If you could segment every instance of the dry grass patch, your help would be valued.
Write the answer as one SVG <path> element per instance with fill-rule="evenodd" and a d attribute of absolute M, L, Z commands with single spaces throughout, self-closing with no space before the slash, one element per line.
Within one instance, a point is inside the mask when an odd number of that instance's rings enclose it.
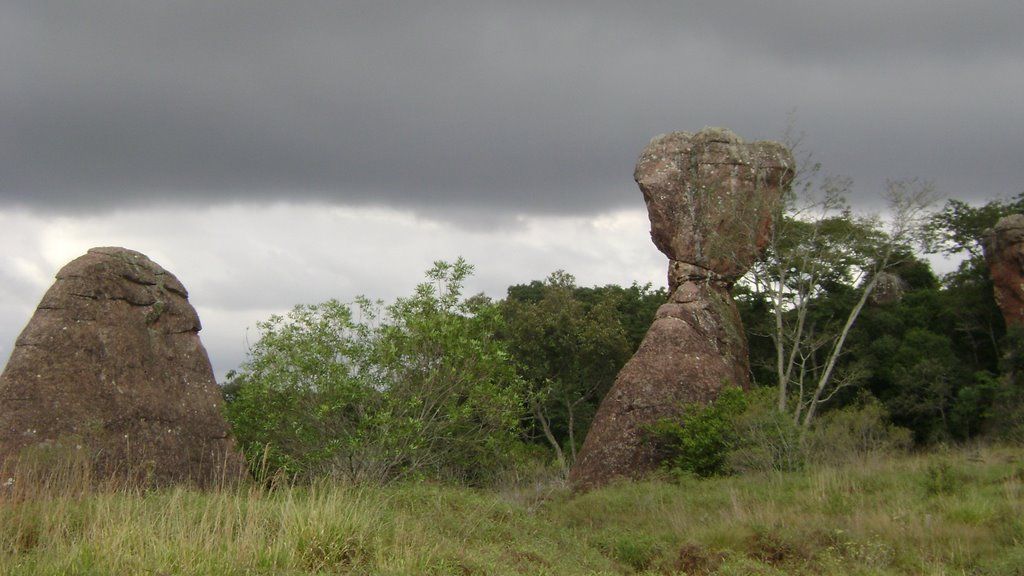
<path fill-rule="evenodd" d="M 485 575 L 590 574 L 963 574 L 1015 576 L 1024 564 L 1024 449 L 992 448 L 860 462 L 855 466 L 814 469 L 802 472 L 712 479 L 625 483 L 577 496 L 556 485 L 541 489 L 481 491 L 434 484 L 407 484 L 383 488 L 332 484 L 269 489 L 253 486 L 207 491 L 178 488 L 148 491 L 42 484 L 0 492 L 0 574 L 180 574 L 241 575 L 278 574 Z"/>

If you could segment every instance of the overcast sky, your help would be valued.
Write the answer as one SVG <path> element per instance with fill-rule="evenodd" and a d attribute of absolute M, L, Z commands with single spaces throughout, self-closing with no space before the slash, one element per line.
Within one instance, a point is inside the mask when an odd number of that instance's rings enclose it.
<path fill-rule="evenodd" d="M 58 269 L 94 245 L 119 245 L 144 252 L 183 280 L 204 323 L 203 337 L 218 375 L 239 366 L 256 322 L 300 302 L 408 295 L 434 260 L 464 256 L 478 268 L 469 289 L 501 297 L 506 287 L 566 269 L 583 285 L 664 282 L 666 260 L 651 244 L 641 195 L 632 180 L 633 162 L 649 140 L 659 133 L 724 125 L 748 140 L 782 138 L 793 110 L 805 144 L 830 173 L 854 178 L 856 206 L 872 210 L 887 179 L 924 177 L 944 195 L 977 202 L 1024 192 L 1024 40 L 1024 2 L 1010 0 L 721 1 L 496 1 L 40 0 L 0 0 L 0 363 Z"/>

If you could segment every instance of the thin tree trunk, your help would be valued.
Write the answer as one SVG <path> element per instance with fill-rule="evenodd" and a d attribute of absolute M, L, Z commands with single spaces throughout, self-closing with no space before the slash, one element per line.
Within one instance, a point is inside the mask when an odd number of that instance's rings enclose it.
<path fill-rule="evenodd" d="M 776 350 L 776 367 L 778 387 L 778 409 L 781 414 L 786 411 L 788 387 L 789 381 L 785 364 L 785 333 L 783 321 L 782 298 L 782 293 L 785 283 L 785 273 L 781 271 L 777 287 L 774 291 L 774 300 L 773 304 L 775 325 L 775 337 L 773 338 Z"/>
<path fill-rule="evenodd" d="M 889 258 L 885 258 L 862 293 L 860 298 L 848 317 L 838 338 L 829 355 L 825 369 L 819 380 L 803 422 L 804 428 L 808 428 L 813 420 L 821 396 L 831 379 L 832 373 L 848 336 L 857 318 L 864 307 L 877 282 L 880 271 L 884 269 Z"/>
<path fill-rule="evenodd" d="M 569 447 L 570 448 L 571 462 L 575 463 L 577 455 L 575 441 L 574 428 L 575 424 L 574 411 L 574 406 L 584 398 L 580 398 L 575 402 L 570 403 L 567 399 L 565 403 L 567 409 L 568 421 Z"/>
<path fill-rule="evenodd" d="M 560 469 L 563 474 L 568 474 L 568 466 L 562 449 L 553 434 L 550 427 L 550 422 L 544 413 L 542 407 L 537 404 L 533 404 L 532 410 L 536 419 L 541 425 L 542 431 L 545 437 L 554 450 Z"/>

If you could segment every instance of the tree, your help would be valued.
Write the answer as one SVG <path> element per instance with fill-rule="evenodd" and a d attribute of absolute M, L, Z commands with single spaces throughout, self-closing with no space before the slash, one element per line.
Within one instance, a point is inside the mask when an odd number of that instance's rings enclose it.
<path fill-rule="evenodd" d="M 629 346 L 630 352 L 635 352 L 648 332 L 659 307 L 667 302 L 668 298 L 667 288 L 661 287 L 654 289 L 650 283 L 642 285 L 635 282 L 630 286 L 607 285 L 598 287 L 578 287 L 574 290 L 577 299 L 583 302 L 585 306 L 593 307 L 603 303 L 613 308 L 618 322 L 624 330 Z"/>
<path fill-rule="evenodd" d="M 546 443 L 550 446 L 563 473 L 567 472 L 576 455 L 577 443 L 585 436 L 597 406 L 634 349 L 624 327 L 620 307 L 629 310 L 638 307 L 635 298 L 646 294 L 648 290 L 640 288 L 632 292 L 615 287 L 585 289 L 576 287 L 574 277 L 563 271 L 555 271 L 545 281 L 511 287 L 503 308 L 506 324 L 505 337 L 522 375 L 530 388 L 529 407 L 533 422 Z"/>
<path fill-rule="evenodd" d="M 1024 212 L 1024 192 L 1008 200 L 996 199 L 976 207 L 960 200 L 949 199 L 941 210 L 930 216 L 925 228 L 926 252 L 963 258 L 955 271 L 942 278 L 946 294 L 953 304 L 950 308 L 956 315 L 956 343 L 971 351 L 975 362 L 991 372 L 996 372 L 1000 356 L 999 342 L 1005 331 L 1002 315 L 994 299 L 994 291 L 982 247 L 982 238 L 986 230 L 993 227 L 1003 216 Z"/>
<path fill-rule="evenodd" d="M 234 377 L 234 399 L 226 408 L 237 438 L 252 463 L 263 462 L 268 468 L 302 479 L 325 474 L 355 481 L 387 482 L 408 477 L 428 477 L 480 483 L 502 466 L 517 442 L 524 401 L 523 388 L 502 342 L 493 338 L 502 321 L 497 306 L 483 298 L 462 299 L 461 290 L 473 267 L 460 258 L 456 263 L 437 262 L 411 297 L 399 299 L 389 306 L 364 298 L 357 299 L 355 309 L 333 300 L 318 305 L 296 306 L 286 317 L 276 316 L 258 324 L 261 336 Z"/>
<path fill-rule="evenodd" d="M 1003 217 L 1024 212 L 1024 192 L 1011 198 L 990 200 L 978 206 L 954 199 L 947 201 L 942 210 L 932 215 L 927 227 L 927 250 L 931 253 L 963 257 L 957 269 L 943 277 L 943 290 L 948 309 L 955 320 L 955 329 L 952 334 L 955 349 L 967 351 L 960 360 L 974 369 L 974 376 L 971 382 L 959 389 L 951 416 L 957 429 L 968 435 L 981 431 L 1004 437 L 1019 436 L 1024 405 L 1019 364 L 1022 338 L 1019 329 L 1008 331 L 994 296 L 994 289 L 982 247 L 982 236 Z"/>
<path fill-rule="evenodd" d="M 973 266 L 984 261 L 981 240 L 986 230 L 993 227 L 1001 217 L 1017 213 L 1024 213 L 1024 192 L 1008 200 L 999 199 L 991 200 L 980 206 L 974 206 L 961 200 L 949 199 L 941 210 L 931 215 L 925 227 L 926 252 L 936 254 L 940 253 L 949 256 L 967 255 L 961 266 Z"/>
<path fill-rule="evenodd" d="M 955 403 L 957 390 L 962 383 L 970 381 L 970 374 L 964 373 L 950 345 L 949 337 L 921 328 L 911 328 L 897 339 L 891 336 L 884 336 L 875 341 L 874 346 L 880 353 L 876 357 L 884 357 L 884 367 L 890 382 L 889 390 L 879 391 L 885 405 L 896 422 L 914 431 L 919 442 L 947 438 L 951 429 L 951 412 Z"/>
<path fill-rule="evenodd" d="M 386 309 L 386 320 L 374 336 L 370 385 L 386 392 L 377 432 L 396 456 L 401 455 L 402 476 L 422 471 L 433 477 L 444 477 L 472 483 L 484 482 L 488 473 L 501 468 L 517 441 L 526 391 L 504 343 L 495 337 L 504 323 L 497 305 L 482 297 L 461 298 L 463 283 L 473 270 L 462 258 L 453 264 L 438 261 L 427 274 L 429 281 L 419 285 L 412 297 L 399 299 Z"/>
<path fill-rule="evenodd" d="M 757 299 L 770 311 L 772 319 L 768 333 L 774 349 L 774 375 L 778 386 L 777 407 L 780 412 L 791 410 L 794 419 L 809 427 L 821 405 L 828 401 L 841 389 L 862 381 L 866 373 L 864 365 L 856 363 L 841 363 L 852 328 L 881 280 L 890 269 L 912 258 L 912 245 L 923 229 L 926 210 L 935 196 L 930 184 L 917 181 L 889 181 L 886 192 L 888 217 L 884 219 L 855 217 L 844 198 L 852 183 L 845 179 L 825 178 L 819 188 L 813 186 L 815 166 L 797 179 L 796 189 L 803 192 L 802 198 L 793 190 L 780 204 L 765 258 L 755 265 L 747 278 L 750 289 L 749 298 Z"/>
<path fill-rule="evenodd" d="M 233 372 L 226 388 L 232 391 L 232 397 L 226 397 L 226 411 L 236 436 L 250 463 L 294 477 L 309 476 L 339 469 L 343 461 L 351 479 L 362 476 L 361 449 L 366 428 L 365 413 L 380 401 L 380 392 L 362 384 L 360 375 L 368 351 L 348 306 L 333 299 L 321 304 L 296 306 L 285 316 L 275 315 L 257 324 L 261 336 L 248 353 L 248 359 L 238 372 Z"/>

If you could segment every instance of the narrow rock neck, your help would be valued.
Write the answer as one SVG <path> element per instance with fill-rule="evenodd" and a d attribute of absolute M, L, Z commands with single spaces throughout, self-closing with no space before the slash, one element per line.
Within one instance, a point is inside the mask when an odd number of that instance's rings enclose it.
<path fill-rule="evenodd" d="M 728 292 L 733 282 L 730 278 L 721 275 L 711 270 L 697 265 L 671 259 L 668 271 L 669 301 L 679 303 L 692 301 L 709 288 L 718 292 Z"/>

